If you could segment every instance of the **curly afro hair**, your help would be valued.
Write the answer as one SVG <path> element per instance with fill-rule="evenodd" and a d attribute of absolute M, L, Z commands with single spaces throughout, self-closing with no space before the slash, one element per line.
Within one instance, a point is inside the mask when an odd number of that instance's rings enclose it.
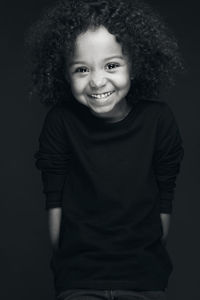
<path fill-rule="evenodd" d="M 91 28 L 95 29 L 102 25 L 112 34 L 115 36 L 117 42 L 121 44 L 123 53 L 128 54 L 132 62 L 132 74 L 134 74 L 134 78 L 127 96 L 127 100 L 136 99 L 154 99 L 159 97 L 162 87 L 168 87 L 174 84 L 176 74 L 184 69 L 183 62 L 176 39 L 167 27 L 162 18 L 145 3 L 139 0 L 99 0 L 95 1 L 89 0 L 63 0 L 57 2 L 52 7 L 48 8 L 36 22 L 30 27 L 25 40 L 25 45 L 27 46 L 30 65 L 31 87 L 31 93 L 36 92 L 39 96 L 42 103 L 46 105 L 51 105 L 63 102 L 70 98 L 71 90 L 69 84 L 65 78 L 65 72 L 66 58 L 72 54 L 77 36 Z"/>

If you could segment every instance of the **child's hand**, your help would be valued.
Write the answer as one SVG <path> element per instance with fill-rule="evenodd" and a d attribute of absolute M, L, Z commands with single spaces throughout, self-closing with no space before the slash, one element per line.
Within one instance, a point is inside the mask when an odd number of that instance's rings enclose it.
<path fill-rule="evenodd" d="M 171 215 L 170 214 L 162 213 L 160 215 L 162 225 L 163 235 L 161 239 L 162 242 L 165 247 L 167 243 L 167 238 L 169 230 L 170 224 Z"/>
<path fill-rule="evenodd" d="M 53 252 L 56 252 L 58 248 L 59 236 L 60 232 L 61 216 L 62 211 L 61 207 L 57 207 L 48 210 L 48 220 L 49 234 L 51 243 L 53 248 Z"/>

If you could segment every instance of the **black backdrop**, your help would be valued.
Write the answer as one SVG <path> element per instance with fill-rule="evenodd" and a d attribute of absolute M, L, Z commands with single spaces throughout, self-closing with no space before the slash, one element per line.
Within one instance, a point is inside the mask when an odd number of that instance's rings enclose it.
<path fill-rule="evenodd" d="M 42 0 L 22 1 L 2 1 L 0 5 L 1 16 L 0 20 L 1 36 L 0 56 L 1 66 L 1 114 L 0 118 L 1 142 L 1 159 L 0 244 L 0 298 L 4 300 L 50 300 L 54 300 L 53 279 L 49 266 L 51 251 L 50 243 L 48 238 L 47 217 L 44 205 L 40 175 L 34 166 L 33 155 L 38 146 L 38 136 L 47 110 L 39 103 L 38 99 L 29 99 L 26 86 L 26 75 L 24 71 L 24 50 L 23 45 L 24 33 L 30 24 L 38 17 L 41 9 L 54 1 Z M 199 279 L 200 261 L 199 256 L 200 250 L 199 233 L 200 223 L 199 219 L 200 199 L 198 182 L 199 178 L 199 119 L 200 107 L 199 98 L 200 94 L 199 89 L 200 46 L 199 33 L 200 26 L 198 1 L 193 0 L 185 2 L 176 0 L 172 1 L 148 0 L 154 7 L 159 10 L 174 31 L 179 40 L 182 52 L 186 62 L 187 74 L 179 78 L 176 86 L 163 96 L 173 109 L 184 141 L 185 155 L 180 174 L 178 178 L 174 208 L 168 241 L 168 249 L 174 264 L 174 270 L 169 282 L 168 299 L 195 300 L 200 299 Z"/>

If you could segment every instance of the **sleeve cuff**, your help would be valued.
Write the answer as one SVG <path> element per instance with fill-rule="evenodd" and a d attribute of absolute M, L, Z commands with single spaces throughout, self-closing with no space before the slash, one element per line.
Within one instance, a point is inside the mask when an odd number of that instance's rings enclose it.
<path fill-rule="evenodd" d="M 62 193 L 60 192 L 52 192 L 48 193 L 45 193 L 46 199 L 45 204 L 45 208 L 46 210 L 51 208 L 62 207 L 62 201 L 61 197 Z"/>
<path fill-rule="evenodd" d="M 161 205 L 160 208 L 160 213 L 162 213 L 171 214 L 172 212 L 172 205 L 168 206 L 166 206 L 166 207 Z"/>
<path fill-rule="evenodd" d="M 162 193 L 160 196 L 160 213 L 172 213 L 173 207 L 173 205 L 174 193 Z"/>

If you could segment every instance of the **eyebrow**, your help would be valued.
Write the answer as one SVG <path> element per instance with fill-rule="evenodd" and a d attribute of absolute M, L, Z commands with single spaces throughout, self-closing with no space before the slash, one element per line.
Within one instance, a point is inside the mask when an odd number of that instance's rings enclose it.
<path fill-rule="evenodd" d="M 104 59 L 104 61 L 109 60 L 114 58 L 118 58 L 119 59 L 124 60 L 124 57 L 123 56 L 115 55 L 116 56 L 112 56 Z M 85 64 L 85 62 L 83 61 L 74 61 L 70 63 L 69 66 L 71 66 L 77 64 Z"/>

